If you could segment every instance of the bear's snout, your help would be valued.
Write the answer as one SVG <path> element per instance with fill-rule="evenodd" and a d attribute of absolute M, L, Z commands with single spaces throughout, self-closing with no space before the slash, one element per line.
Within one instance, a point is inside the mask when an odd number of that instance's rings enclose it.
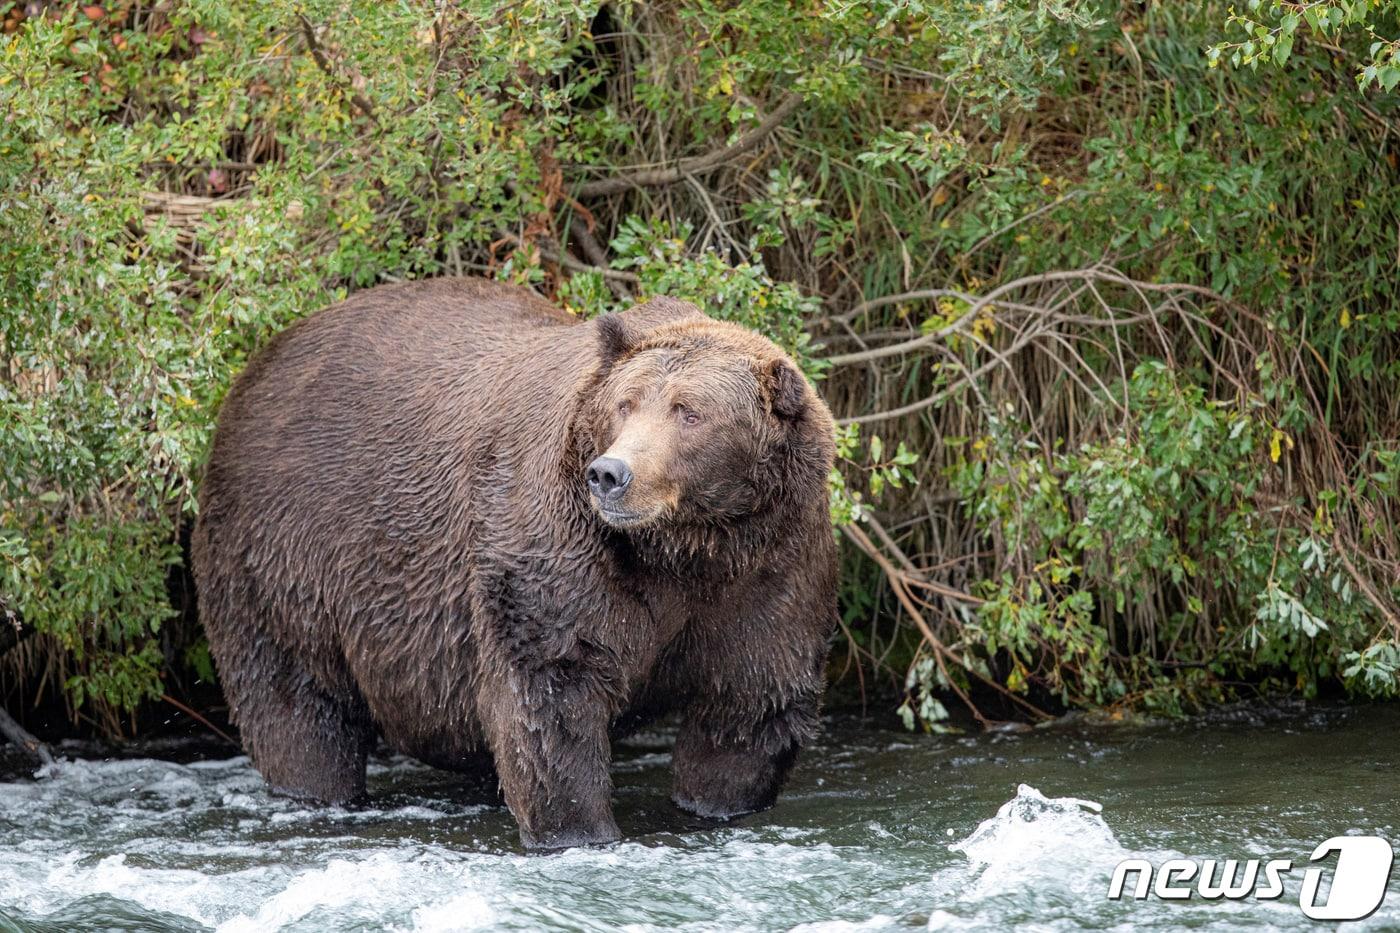
<path fill-rule="evenodd" d="M 602 508 L 611 510 L 621 501 L 633 479 L 633 474 L 626 462 L 615 457 L 599 456 L 587 467 L 585 477 L 590 491 Z"/>

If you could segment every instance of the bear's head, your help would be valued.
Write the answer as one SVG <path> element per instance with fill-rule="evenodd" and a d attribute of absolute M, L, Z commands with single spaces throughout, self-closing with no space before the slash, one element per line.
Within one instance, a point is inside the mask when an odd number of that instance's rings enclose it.
<path fill-rule="evenodd" d="M 672 535 L 685 529 L 714 531 L 787 506 L 825 507 L 827 476 L 834 456 L 833 423 L 829 412 L 790 357 L 770 341 L 742 327 L 708 318 L 692 305 L 668 299 L 655 299 L 629 311 L 597 319 L 600 366 L 582 411 L 587 439 L 583 477 L 591 506 L 605 523 L 620 530 L 647 529 Z"/>

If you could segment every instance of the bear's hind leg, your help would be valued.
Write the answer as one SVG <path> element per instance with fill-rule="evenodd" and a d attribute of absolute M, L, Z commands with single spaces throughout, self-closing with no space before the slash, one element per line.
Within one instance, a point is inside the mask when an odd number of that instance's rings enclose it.
<path fill-rule="evenodd" d="M 357 695 L 347 701 L 331 696 L 268 639 L 259 639 L 261 664 L 246 666 L 238 675 L 224 678 L 245 748 L 275 794 L 331 804 L 347 804 L 364 796 L 366 757 L 376 735 L 364 703 Z"/>

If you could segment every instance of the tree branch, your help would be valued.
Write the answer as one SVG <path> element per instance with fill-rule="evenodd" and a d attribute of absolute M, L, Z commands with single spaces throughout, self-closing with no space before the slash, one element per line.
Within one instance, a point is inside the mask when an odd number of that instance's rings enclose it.
<path fill-rule="evenodd" d="M 691 175 L 705 172 L 718 167 L 755 148 L 779 126 L 802 103 L 803 97 L 796 92 L 788 94 L 768 116 L 756 126 L 742 134 L 730 145 L 699 156 L 683 159 L 667 167 L 631 170 L 614 177 L 582 182 L 572 192 L 576 198 L 609 196 L 637 188 L 663 186 L 676 183 Z"/>
<path fill-rule="evenodd" d="M 836 424 L 841 427 L 850 424 L 865 424 L 892 419 L 915 413 L 938 404 L 968 384 L 974 384 L 976 380 L 1004 363 L 1007 357 L 1018 351 L 1035 337 L 1039 335 L 1039 331 L 1033 331 L 1028 335 L 1023 335 L 1010 347 L 951 385 L 921 400 L 907 404 L 898 408 L 871 414 L 837 419 Z"/>
<path fill-rule="evenodd" d="M 567 252 L 558 250 L 553 247 L 554 240 L 550 237 L 547 244 L 536 239 L 533 243 L 543 257 L 572 271 L 581 272 L 597 273 L 607 281 L 622 283 L 633 286 L 640 285 L 640 277 L 634 273 L 600 266 L 595 266 L 582 262 Z M 505 231 L 499 231 L 502 239 L 513 243 L 522 248 L 527 247 L 527 241 L 518 235 Z"/>
<path fill-rule="evenodd" d="M 895 566 L 856 524 L 841 525 L 841 531 L 879 566 L 901 606 L 911 618 L 926 644 L 931 648 L 945 680 L 984 729 L 994 728 L 998 723 L 984 716 L 966 693 L 949 674 L 945 665 L 945 658 L 954 662 L 1038 719 L 1047 720 L 1053 717 L 1011 692 L 993 679 L 979 673 L 950 650 L 937 636 L 916 605 L 906 586 L 911 582 L 910 575 Z"/>
<path fill-rule="evenodd" d="M 1088 268 L 1079 270 L 1050 272 L 1019 278 L 1004 284 L 981 296 L 974 296 L 949 289 L 931 289 L 883 297 L 864 302 L 842 315 L 829 319 L 847 321 L 870 310 L 906 301 L 953 297 L 968 305 L 967 310 L 952 322 L 937 330 L 907 341 L 851 353 L 834 355 L 825 359 L 833 366 L 845 365 L 909 353 L 939 342 L 952 334 L 962 330 L 976 318 L 978 314 L 1006 294 L 1034 286 L 1062 282 L 1103 282 L 1127 287 L 1140 292 L 1169 293 L 1178 292 L 1195 294 L 1216 302 L 1229 305 L 1234 303 L 1209 289 L 1184 283 L 1157 283 L 1139 282 L 1117 273 L 1098 268 Z"/>
<path fill-rule="evenodd" d="M 166 693 L 160 698 L 203 725 L 234 748 L 240 748 L 241 744 L 211 722 L 204 716 L 189 706 Z"/>
<path fill-rule="evenodd" d="M 377 123 L 374 108 L 370 101 L 357 91 L 335 71 L 331 63 L 316 38 L 314 26 L 304 14 L 297 14 L 308 50 L 318 66 L 327 76 L 351 101 L 364 115 Z"/>
<path fill-rule="evenodd" d="M 610 270 L 607 252 L 589 230 L 587 225 L 581 217 L 574 215 L 569 226 L 570 237 L 578 244 L 586 259 L 603 274 L 605 282 L 618 299 L 626 301 L 633 297 L 630 285 L 639 283 L 607 275 L 617 270 Z M 561 255 L 568 256 L 567 252 L 561 251 Z"/>
<path fill-rule="evenodd" d="M 873 310 L 909 301 L 928 300 L 946 297 L 969 301 L 973 300 L 965 293 L 954 289 L 934 288 L 889 295 L 863 301 L 845 312 L 814 320 L 812 326 L 830 323 L 848 323 Z"/>

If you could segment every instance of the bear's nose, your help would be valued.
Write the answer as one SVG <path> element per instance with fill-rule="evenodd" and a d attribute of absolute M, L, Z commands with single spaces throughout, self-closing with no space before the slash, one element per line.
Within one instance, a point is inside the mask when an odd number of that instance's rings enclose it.
<path fill-rule="evenodd" d="M 586 469 L 586 480 L 591 493 L 602 502 L 619 499 L 623 494 L 632 480 L 633 475 L 627 464 L 620 459 L 603 456 L 594 460 Z"/>

